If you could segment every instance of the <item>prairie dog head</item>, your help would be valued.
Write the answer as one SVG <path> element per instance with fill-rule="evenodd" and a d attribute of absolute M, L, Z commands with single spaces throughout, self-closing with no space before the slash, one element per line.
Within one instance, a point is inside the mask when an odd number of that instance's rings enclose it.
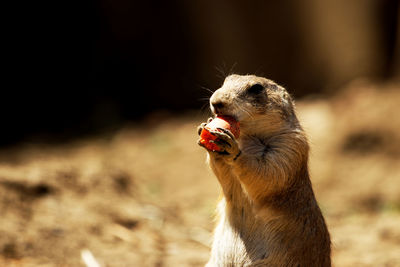
<path fill-rule="evenodd" d="M 221 88 L 215 91 L 210 99 L 210 108 L 214 115 L 228 115 L 233 117 L 240 122 L 241 128 L 241 132 L 246 134 L 271 133 L 298 126 L 294 111 L 294 105 L 290 96 L 286 90 L 274 82 L 265 78 L 252 75 L 230 75 L 225 80 Z"/>

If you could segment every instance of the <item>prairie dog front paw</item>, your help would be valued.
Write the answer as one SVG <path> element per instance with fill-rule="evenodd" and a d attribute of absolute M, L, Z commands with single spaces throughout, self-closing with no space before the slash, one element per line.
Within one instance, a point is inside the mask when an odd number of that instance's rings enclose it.
<path fill-rule="evenodd" d="M 237 157 L 235 156 L 239 154 L 240 149 L 237 141 L 233 134 L 228 130 L 222 128 L 218 128 L 218 131 L 211 131 L 211 135 L 212 134 L 217 137 L 216 139 L 211 141 L 212 142 L 218 146 L 220 151 L 216 151 L 220 154 L 228 158 L 229 157 Z"/>

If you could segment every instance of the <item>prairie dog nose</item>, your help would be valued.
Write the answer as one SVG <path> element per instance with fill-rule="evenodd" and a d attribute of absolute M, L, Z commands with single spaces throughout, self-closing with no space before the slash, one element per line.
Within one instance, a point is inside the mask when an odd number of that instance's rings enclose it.
<path fill-rule="evenodd" d="M 218 100 L 218 101 L 211 102 L 211 108 L 212 112 L 216 114 L 220 114 L 225 105 L 222 101 Z"/>
<path fill-rule="evenodd" d="M 223 97 L 220 93 L 216 92 L 215 92 L 210 99 L 210 106 L 213 113 L 217 114 L 221 113 L 221 111 L 225 108 L 226 104 Z"/>
<path fill-rule="evenodd" d="M 221 109 L 226 105 L 220 100 L 215 100 L 217 101 L 212 101 L 211 104 L 214 108 L 215 109 Z"/>

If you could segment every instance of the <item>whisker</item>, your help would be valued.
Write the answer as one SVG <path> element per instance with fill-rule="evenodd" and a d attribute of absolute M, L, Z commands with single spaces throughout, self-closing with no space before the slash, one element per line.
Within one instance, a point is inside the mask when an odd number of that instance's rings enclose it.
<path fill-rule="evenodd" d="M 225 63 L 222 64 L 224 65 L 220 68 L 216 66 L 214 67 L 217 71 L 218 72 L 217 75 L 218 78 L 225 79 L 226 75 L 227 76 L 224 70 L 225 66 Z"/>
<path fill-rule="evenodd" d="M 233 105 L 234 103 L 234 108 L 240 111 L 244 112 L 242 108 L 241 106 L 240 108 L 240 105 L 234 102 Z"/>
<path fill-rule="evenodd" d="M 196 84 L 196 86 L 204 90 L 203 92 L 206 91 L 207 93 L 208 94 L 203 94 L 201 95 L 205 97 L 204 98 L 202 97 L 201 96 L 200 100 L 204 100 L 206 99 L 208 100 L 214 92 L 214 91 L 206 87 L 199 84 Z"/>
<path fill-rule="evenodd" d="M 236 107 L 245 113 L 252 119 L 253 119 L 253 116 L 250 111 L 249 111 L 244 107 L 240 106 L 239 104 L 235 103 Z"/>
<path fill-rule="evenodd" d="M 204 103 L 200 109 L 203 110 L 207 108 L 208 108 L 208 103 Z"/>
<path fill-rule="evenodd" d="M 243 109 L 248 115 L 251 119 L 255 119 L 254 118 L 250 111 L 246 110 L 248 109 L 243 108 Z"/>
<path fill-rule="evenodd" d="M 233 63 L 232 67 L 230 69 L 228 74 L 230 75 L 233 74 L 233 71 L 236 66 L 237 66 L 237 62 L 236 62 L 234 63 Z"/>
<path fill-rule="evenodd" d="M 205 97 L 201 98 L 198 98 L 197 100 L 202 102 L 205 101 L 208 103 L 209 101 L 209 97 Z"/>
<path fill-rule="evenodd" d="M 199 85 L 198 84 L 199 87 L 207 91 L 208 93 L 209 91 L 212 95 L 214 92 L 214 91 L 206 87 Z"/>
<path fill-rule="evenodd" d="M 208 103 L 205 103 L 205 105 L 204 103 L 200 109 L 200 114 L 203 115 L 207 115 L 208 118 L 211 114 Z"/>

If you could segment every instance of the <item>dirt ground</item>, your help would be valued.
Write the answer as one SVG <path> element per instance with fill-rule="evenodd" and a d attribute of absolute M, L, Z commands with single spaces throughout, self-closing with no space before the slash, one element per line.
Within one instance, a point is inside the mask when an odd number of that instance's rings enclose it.
<path fill-rule="evenodd" d="M 145 123 L 130 125 L 113 134 L 76 141 L 62 145 L 26 144 L 0 151 L 0 266 L 84 266 L 83 259 L 92 256 L 103 266 L 203 266 L 209 255 L 214 210 L 220 191 L 217 181 L 205 163 L 206 152 L 196 145 L 197 135 L 195 127 L 207 117 L 198 112 L 194 112 L 175 117 L 153 116 Z M 343 89 L 330 99 L 310 98 L 297 102 L 298 115 L 309 136 L 312 149 L 310 163 L 311 175 L 316 195 L 327 221 L 333 244 L 333 262 L 335 267 L 371 266 L 400 267 L 400 87 L 392 84 L 378 86 L 357 82 Z"/>

